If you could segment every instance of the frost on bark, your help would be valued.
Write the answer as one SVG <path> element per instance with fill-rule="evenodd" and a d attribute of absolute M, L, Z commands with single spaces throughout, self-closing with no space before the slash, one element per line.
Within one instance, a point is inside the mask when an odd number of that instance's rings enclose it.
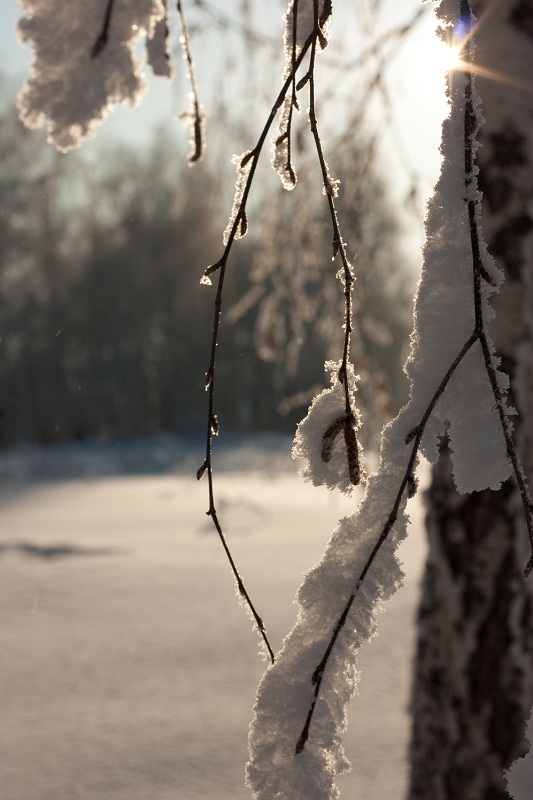
<path fill-rule="evenodd" d="M 508 480 L 497 493 L 487 490 L 467 495 L 457 494 L 452 477 L 449 453 L 434 468 L 432 485 L 428 493 L 428 527 L 430 547 L 419 617 L 419 634 L 411 704 L 413 717 L 410 800 L 509 800 L 503 772 L 529 749 L 524 727 L 533 699 L 533 582 L 523 580 L 524 547 L 523 518 L 515 482 Z M 533 266 L 533 222 L 531 206 L 533 191 L 533 110 L 524 79 L 533 69 L 533 0 L 517 0 L 489 8 L 488 0 L 471 4 L 479 22 L 476 32 L 477 62 L 500 76 L 496 81 L 480 74 L 477 83 L 486 122 L 480 133 L 482 146 L 476 159 L 480 168 L 479 184 L 484 196 L 482 228 L 489 250 L 505 273 L 505 285 L 492 302 L 497 314 L 491 333 L 514 392 L 508 397 L 521 416 L 515 418 L 515 436 L 526 474 L 533 480 L 533 429 L 531 408 L 533 400 L 532 288 Z"/>

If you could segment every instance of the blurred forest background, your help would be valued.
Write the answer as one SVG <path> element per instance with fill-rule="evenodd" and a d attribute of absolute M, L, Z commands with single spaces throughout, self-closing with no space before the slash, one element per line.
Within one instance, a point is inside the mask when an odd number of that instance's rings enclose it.
<path fill-rule="evenodd" d="M 0 119 L 0 443 L 7 446 L 24 440 L 43 443 L 92 437 L 121 438 L 165 431 L 180 433 L 203 431 L 205 414 L 204 374 L 208 359 L 213 295 L 198 282 L 205 267 L 219 257 L 227 207 L 220 201 L 220 176 L 205 164 L 190 170 L 169 129 L 161 129 L 150 147 L 140 149 L 123 143 L 108 147 L 97 160 L 54 152 L 39 133 L 26 131 L 16 117 L 13 101 L 5 104 Z M 225 428 L 238 431 L 293 430 L 317 387 L 324 384 L 324 360 L 341 353 L 342 291 L 331 265 L 327 210 L 320 193 L 287 193 L 277 186 L 260 198 L 262 223 L 239 246 L 233 259 L 219 366 L 218 409 Z M 337 171 L 343 175 L 342 203 L 345 237 L 358 256 L 357 321 L 364 353 L 362 393 L 386 415 L 399 403 L 405 392 L 401 370 L 409 312 L 408 298 L 413 279 L 397 270 L 397 223 L 367 157 L 363 175 L 353 165 L 363 157 L 353 151 L 339 151 Z"/>
<path fill-rule="evenodd" d="M 242 2 L 235 20 L 205 3 L 194 2 L 190 41 L 199 63 L 210 49 L 206 31 L 217 36 L 220 67 L 208 87 L 208 157 L 192 170 L 186 165 L 185 138 L 171 118 L 138 146 L 132 138 L 106 138 L 99 130 L 95 142 L 67 155 L 53 151 L 42 132 L 26 131 L 16 117 L 15 98 L 21 82 L 3 78 L 0 90 L 0 446 L 98 438 L 108 441 L 162 432 L 199 433 L 205 428 L 204 374 L 208 363 L 214 292 L 199 283 L 205 267 L 220 258 L 234 180 L 229 154 L 252 146 L 281 75 L 279 39 L 262 26 L 264 11 L 252 20 L 253 4 Z M 299 116 L 296 144 L 300 182 L 294 192 L 285 192 L 269 168 L 267 153 L 250 202 L 250 233 L 233 251 L 225 298 L 217 386 L 217 413 L 225 431 L 293 431 L 318 388 L 325 386 L 324 360 L 341 357 L 343 296 L 331 259 L 330 226 L 305 112 Z M 407 397 L 403 372 L 418 254 L 405 249 L 405 208 L 392 199 L 390 175 L 378 138 L 392 126 L 377 115 L 369 126 L 369 90 L 378 88 L 386 119 L 392 114 L 384 74 L 414 32 L 425 10 L 410 2 L 403 22 L 390 19 L 388 33 L 375 21 L 383 3 L 375 4 L 354 28 L 364 42 L 374 39 L 358 69 L 347 69 L 344 59 L 353 57 L 353 43 L 341 39 L 325 71 L 319 107 L 332 174 L 340 178 L 339 215 L 350 258 L 356 262 L 354 361 L 361 376 L 358 405 L 373 410 L 363 435 L 370 441 Z M 423 165 L 407 165 L 410 199 L 419 191 Z M 393 159 L 402 159 L 400 138 L 394 132 Z M 416 200 L 416 224 L 420 228 L 421 202 Z M 184 77 L 177 81 L 183 108 Z"/>

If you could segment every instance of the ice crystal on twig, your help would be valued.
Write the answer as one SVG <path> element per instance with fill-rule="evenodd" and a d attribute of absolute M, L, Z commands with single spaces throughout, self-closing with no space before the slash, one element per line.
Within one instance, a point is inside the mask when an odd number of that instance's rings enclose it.
<path fill-rule="evenodd" d="M 253 161 L 253 151 L 247 151 L 240 155 L 234 155 L 231 162 L 236 166 L 237 176 L 233 205 L 231 214 L 227 225 L 223 235 L 224 244 L 227 244 L 234 229 L 233 238 L 238 239 L 245 235 L 247 231 L 247 223 L 245 211 L 243 204 L 243 197 L 246 186 L 247 180 Z"/>

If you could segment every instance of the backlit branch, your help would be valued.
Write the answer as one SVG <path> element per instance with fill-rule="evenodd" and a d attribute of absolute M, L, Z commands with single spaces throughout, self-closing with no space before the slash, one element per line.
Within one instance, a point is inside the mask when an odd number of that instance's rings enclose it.
<path fill-rule="evenodd" d="M 189 43 L 189 34 L 183 11 L 181 0 L 177 0 L 177 7 L 182 35 L 181 34 L 180 40 L 183 51 L 184 58 L 187 64 L 187 73 L 191 87 L 191 102 L 189 110 L 180 115 L 181 119 L 191 118 L 192 122 L 191 151 L 188 156 L 189 165 L 193 165 L 201 160 L 205 149 L 204 112 L 200 103 L 194 62 L 191 55 Z"/>
<path fill-rule="evenodd" d="M 278 95 L 254 149 L 249 152 L 241 162 L 240 168 L 248 167 L 248 171 L 244 184 L 241 198 L 235 211 L 233 222 L 229 229 L 226 244 L 222 257 L 205 271 L 204 276 L 208 283 L 212 274 L 218 271 L 218 280 L 214 313 L 210 361 L 206 374 L 205 387 L 208 394 L 208 413 L 206 439 L 206 452 L 205 459 L 197 474 L 200 479 L 207 472 L 209 499 L 209 508 L 207 513 L 212 519 L 229 562 L 240 593 L 248 607 L 268 651 L 271 661 L 274 662 L 274 654 L 263 623 L 250 598 L 230 551 L 216 510 L 212 458 L 212 438 L 218 431 L 218 421 L 215 410 L 215 393 L 216 357 L 222 308 L 223 292 L 227 265 L 229 256 L 240 229 L 246 219 L 246 205 L 256 171 L 259 158 L 277 114 L 293 82 L 296 72 L 304 59 L 312 44 L 315 35 L 311 35 L 294 61 L 293 66 Z"/>
<path fill-rule="evenodd" d="M 312 674 L 311 681 L 314 688 L 313 697 L 302 731 L 295 747 L 295 755 L 300 754 L 304 750 L 321 688 L 323 677 L 339 635 L 346 624 L 349 613 L 366 576 L 376 557 L 392 530 L 405 495 L 411 496 L 416 487 L 414 476 L 422 438 L 436 405 L 462 361 L 475 344 L 479 343 L 487 376 L 491 387 L 506 449 L 520 493 L 527 528 L 532 548 L 532 555 L 524 570 L 526 578 L 533 569 L 533 509 L 520 462 L 513 442 L 503 397 L 498 382 L 484 317 L 482 286 L 484 280 L 493 283 L 483 265 L 481 253 L 482 245 L 478 222 L 480 201 L 475 187 L 474 168 L 475 138 L 478 122 L 472 98 L 474 76 L 471 64 L 473 57 L 473 45 L 471 41 L 468 52 L 470 67 L 465 70 L 464 107 L 464 181 L 466 210 L 469 226 L 472 263 L 472 299 L 474 315 L 474 329 L 453 361 L 430 400 L 420 421 L 406 436 L 406 445 L 412 444 L 409 458 L 390 512 L 375 545 L 365 563 L 354 588 L 337 620 L 323 657 Z M 461 14 L 467 9 L 468 21 L 473 19 L 469 3 L 461 0 Z"/>

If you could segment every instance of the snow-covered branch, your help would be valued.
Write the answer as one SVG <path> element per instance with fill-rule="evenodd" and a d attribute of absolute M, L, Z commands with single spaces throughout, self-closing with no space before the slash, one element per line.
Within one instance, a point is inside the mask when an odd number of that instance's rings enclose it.
<path fill-rule="evenodd" d="M 477 170 L 474 161 L 481 116 L 471 68 L 454 76 L 450 94 L 450 115 L 443 126 L 443 168 L 427 213 L 424 263 L 416 300 L 411 354 L 406 368 L 411 382 L 410 401 L 383 433 L 378 472 L 370 477 L 363 499 L 356 513 L 340 521 L 319 564 L 308 573 L 298 593 L 300 608 L 296 625 L 260 684 L 249 741 L 248 781 L 257 800 L 323 800 L 339 796 L 334 784 L 335 775 L 349 768 L 339 739 L 346 723 L 346 707 L 356 688 L 355 652 L 375 631 L 375 617 L 381 602 L 388 599 L 401 584 L 402 573 L 394 552 L 406 533 L 406 502 L 416 489 L 415 469 L 420 455 L 436 460 L 438 439 L 449 425 L 455 481 L 460 492 L 497 487 L 513 472 L 520 486 L 527 525 L 531 532 L 531 505 L 512 439 L 504 395 L 508 378 L 498 370 L 499 362 L 485 325 L 493 314 L 487 300 L 503 281 L 481 238 L 479 216 L 481 196 L 477 188 Z M 449 29 L 457 19 L 457 4 L 445 1 L 438 10 L 443 24 Z M 460 4 L 468 31 L 474 22 L 468 4 Z M 308 449 L 319 449 L 322 442 L 310 425 L 315 440 L 307 443 Z M 467 44 L 469 58 L 473 56 L 473 42 Z"/>

